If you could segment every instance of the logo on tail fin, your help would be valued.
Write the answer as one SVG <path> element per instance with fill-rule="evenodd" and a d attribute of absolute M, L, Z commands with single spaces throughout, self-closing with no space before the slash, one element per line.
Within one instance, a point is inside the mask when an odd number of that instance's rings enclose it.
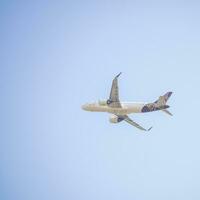
<path fill-rule="evenodd" d="M 166 103 L 170 97 L 171 97 L 172 93 L 173 92 L 167 92 L 164 96 L 166 100 Z"/>
<path fill-rule="evenodd" d="M 172 94 L 172 92 L 167 92 L 165 95 L 161 96 L 160 96 L 158 100 L 153 103 L 157 104 L 159 106 L 165 105 Z"/>

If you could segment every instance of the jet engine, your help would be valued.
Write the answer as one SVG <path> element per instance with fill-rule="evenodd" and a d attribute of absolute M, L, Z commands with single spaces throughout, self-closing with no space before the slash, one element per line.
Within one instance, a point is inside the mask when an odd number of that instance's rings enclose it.
<path fill-rule="evenodd" d="M 107 104 L 107 101 L 105 100 L 100 100 L 98 101 L 99 105 L 104 106 L 108 105 Z"/>
<path fill-rule="evenodd" d="M 115 115 L 111 115 L 110 120 L 109 118 L 110 123 L 118 123 L 122 121 L 123 120 L 125 119 L 119 117 Z"/>

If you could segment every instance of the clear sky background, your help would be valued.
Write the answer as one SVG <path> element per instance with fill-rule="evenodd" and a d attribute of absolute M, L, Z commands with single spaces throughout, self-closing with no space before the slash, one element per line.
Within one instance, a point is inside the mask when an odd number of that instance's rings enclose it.
<path fill-rule="evenodd" d="M 199 89 L 200 85 L 200 5 L 198 1 L 77 1 L 3 1 L 0 4 L 0 84 L 1 101 L 0 152 L 0 200 L 56 200 L 123 200 L 177 200 L 200 199 L 200 133 L 199 129 L 200 95 Z M 116 125 L 109 123 L 109 115 L 105 113 L 91 113 L 81 110 L 81 105 L 87 102 L 108 98 L 112 79 L 118 72 L 123 72 L 119 79 L 120 93 L 121 100 L 130 101 L 154 101 L 161 95 L 168 91 L 174 92 L 169 102 L 171 106 L 170 111 L 175 115 L 171 117 L 161 112 L 130 115 L 134 120 L 147 128 L 153 126 L 149 133 L 145 133 L 123 122 Z"/>

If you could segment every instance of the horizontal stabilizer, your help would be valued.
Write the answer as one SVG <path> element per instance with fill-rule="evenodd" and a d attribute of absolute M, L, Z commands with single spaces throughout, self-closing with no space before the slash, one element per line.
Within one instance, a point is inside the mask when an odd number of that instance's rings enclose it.
<path fill-rule="evenodd" d="M 171 116 L 173 116 L 173 114 L 167 110 L 166 109 L 162 110 L 162 111 Z"/>

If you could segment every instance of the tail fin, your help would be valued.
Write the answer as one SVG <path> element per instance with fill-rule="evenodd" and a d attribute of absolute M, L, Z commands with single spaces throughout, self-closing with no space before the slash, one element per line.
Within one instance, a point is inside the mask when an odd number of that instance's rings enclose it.
<path fill-rule="evenodd" d="M 164 97 L 166 101 L 167 102 L 170 97 L 171 97 L 172 93 L 173 92 L 167 92 L 164 96 Z"/>
<path fill-rule="evenodd" d="M 172 92 L 168 92 L 164 95 L 159 97 L 159 99 L 153 103 L 156 103 L 160 105 L 165 105 L 172 94 Z"/>

